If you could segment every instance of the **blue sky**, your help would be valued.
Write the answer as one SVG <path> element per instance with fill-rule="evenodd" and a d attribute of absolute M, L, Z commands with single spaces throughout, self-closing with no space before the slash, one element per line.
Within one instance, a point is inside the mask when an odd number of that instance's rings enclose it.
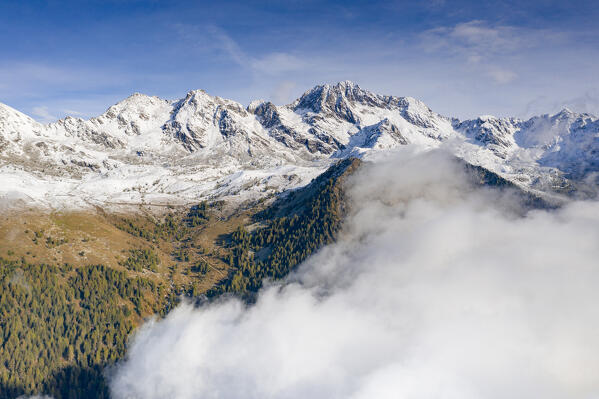
<path fill-rule="evenodd" d="M 0 101 L 45 122 L 68 114 L 85 117 L 100 114 L 109 106 L 136 91 L 171 99 L 183 97 L 188 90 L 202 88 L 212 94 L 246 103 L 259 97 L 280 104 L 288 103 L 315 84 L 350 80 L 379 93 L 417 97 L 439 113 L 465 118 L 483 114 L 520 116 L 556 111 L 562 107 L 599 114 L 599 1 L 580 1 L 331 1 L 237 2 L 104 0 L 54 1 L 1 0 L 0 7 Z"/>

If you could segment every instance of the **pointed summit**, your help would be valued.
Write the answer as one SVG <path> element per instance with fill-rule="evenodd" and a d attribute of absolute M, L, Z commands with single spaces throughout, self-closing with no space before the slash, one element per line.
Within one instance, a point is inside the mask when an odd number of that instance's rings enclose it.
<path fill-rule="evenodd" d="M 135 119 L 147 120 L 159 110 L 169 106 L 170 102 L 155 96 L 151 96 L 139 93 L 135 93 L 112 106 L 101 116 L 103 116 L 109 119 L 119 118 L 127 120 Z"/>
<path fill-rule="evenodd" d="M 295 111 L 309 111 L 327 116 L 333 116 L 339 119 L 352 123 L 358 123 L 359 121 L 351 107 L 356 103 L 379 106 L 382 102 L 382 98 L 368 91 L 361 89 L 360 86 L 350 81 L 343 81 L 332 85 L 327 84 L 315 86 L 314 88 L 306 92 L 297 100 L 291 105 Z"/>
<path fill-rule="evenodd" d="M 27 121 L 31 123 L 38 123 L 34 119 L 23 113 L 5 104 L 0 103 L 0 121 L 8 122 L 9 120 L 16 121 L 16 120 L 23 121 Z"/>
<path fill-rule="evenodd" d="M 580 176 L 599 171 L 598 152 L 596 138 L 599 131 L 599 120 L 591 115 L 574 113 L 567 109 L 553 115 L 543 115 L 527 121 L 486 116 L 464 121 L 445 117 L 434 112 L 422 102 L 414 98 L 375 94 L 348 80 L 313 87 L 290 105 L 279 106 L 267 101 L 255 101 L 248 106 L 198 90 L 189 91 L 183 98 L 173 101 L 136 93 L 110 107 L 104 114 L 90 119 L 68 118 L 44 125 L 7 106 L 0 104 L 0 157 L 28 173 L 46 173 L 49 182 L 59 175 L 70 179 L 115 177 L 123 182 L 107 188 L 108 197 L 117 199 L 130 194 L 128 182 L 137 180 L 139 173 L 156 173 L 156 184 L 150 187 L 163 195 L 198 199 L 199 190 L 209 196 L 248 191 L 244 187 L 253 187 L 247 180 L 234 190 L 225 190 L 216 182 L 227 174 L 261 169 L 267 175 L 266 169 L 282 166 L 319 165 L 334 158 L 398 147 L 407 144 L 434 148 L 451 140 L 451 148 L 472 162 L 493 165 L 500 171 L 510 171 L 520 182 L 523 175 L 530 179 L 523 184 L 542 188 L 550 180 L 540 181 L 546 167 L 555 168 L 557 172 Z M 96 198 L 96 192 L 84 191 L 83 198 Z M 291 181 L 286 178 L 280 187 L 288 187 Z"/>
<path fill-rule="evenodd" d="M 563 107 L 560 111 L 552 116 L 552 119 L 557 120 L 568 119 L 576 116 L 578 115 L 567 107 Z"/>
<path fill-rule="evenodd" d="M 359 85 L 349 80 L 345 80 L 335 83 L 332 87 L 339 90 L 347 90 L 360 89 Z"/>
<path fill-rule="evenodd" d="M 3 134 L 10 138 L 18 138 L 24 135 L 29 135 L 38 132 L 42 129 L 42 125 L 29 116 L 7 105 L 0 103 L 0 141 Z"/>

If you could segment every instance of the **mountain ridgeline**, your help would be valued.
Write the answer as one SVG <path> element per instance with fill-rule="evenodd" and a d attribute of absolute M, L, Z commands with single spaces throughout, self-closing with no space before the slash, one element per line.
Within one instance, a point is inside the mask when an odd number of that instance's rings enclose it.
<path fill-rule="evenodd" d="M 436 148 L 448 143 L 455 155 L 474 165 L 482 166 L 521 186 L 545 191 L 587 184 L 599 167 L 596 155 L 599 151 L 599 121 L 596 116 L 568 110 L 524 119 L 485 116 L 464 120 L 437 114 L 418 99 L 373 93 L 350 81 L 315 86 L 288 105 L 277 105 L 267 101 L 254 101 L 246 107 L 237 102 L 210 95 L 202 90 L 193 90 L 179 100 L 167 100 L 137 93 L 112 106 L 101 115 L 87 119 L 68 117 L 49 124 L 41 124 L 9 106 L 0 104 L 0 179 L 10 190 L 0 191 L 6 207 L 33 206 L 54 209 L 88 209 L 95 206 L 111 209 L 142 204 L 160 206 L 190 204 L 201 198 L 206 200 L 251 201 L 303 186 L 337 160 L 352 156 L 363 157 L 371 153 L 410 145 Z"/>
<path fill-rule="evenodd" d="M 374 94 L 350 82 L 315 87 L 284 107 L 261 101 L 246 106 L 199 91 L 190 92 L 183 99 L 172 101 L 136 94 L 109 108 L 103 115 L 87 120 L 70 117 L 45 126 L 0 103 L 0 183 L 8 189 L 0 192 L 3 207 L 0 230 L 0 398 L 48 394 L 56 398 L 109 397 L 105 372 L 126 355 L 128 336 L 149 317 L 166 315 L 183 297 L 193 298 L 200 305 L 224 296 L 236 296 L 251 306 L 265 280 L 282 280 L 310 255 L 336 240 L 351 207 L 345 183 L 375 152 L 409 145 L 436 148 L 451 140 L 457 163 L 462 166 L 472 183 L 514 193 L 522 208 L 557 208 L 560 196 L 577 196 L 599 170 L 597 161 L 599 122 L 595 116 L 567 111 L 523 120 L 486 116 L 464 121 L 438 115 L 417 99 Z"/>
<path fill-rule="evenodd" d="M 226 292 L 239 294 L 247 298 L 258 291 L 265 279 L 277 280 L 283 278 L 296 266 L 321 247 L 334 241 L 339 230 L 347 208 L 343 187 L 344 180 L 358 168 L 362 161 L 355 158 L 348 158 L 336 164 L 306 187 L 292 192 L 277 201 L 271 207 L 255 215 L 257 222 L 266 225 L 249 231 L 241 225 L 231 234 L 229 247 L 231 251 L 229 257 L 229 264 L 236 269 L 229 278 L 209 291 L 208 296 L 216 296 Z"/>

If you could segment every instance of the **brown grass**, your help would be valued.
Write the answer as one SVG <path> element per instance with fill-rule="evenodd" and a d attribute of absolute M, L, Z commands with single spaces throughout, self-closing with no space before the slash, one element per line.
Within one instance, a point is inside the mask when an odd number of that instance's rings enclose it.
<path fill-rule="evenodd" d="M 127 271 L 130 276 L 139 275 L 159 281 L 167 282 L 175 287 L 188 287 L 195 286 L 198 292 L 204 292 L 229 275 L 229 265 L 223 261 L 228 252 L 224 238 L 241 225 L 248 225 L 255 210 L 247 210 L 225 218 L 216 211 L 207 223 L 192 230 L 187 242 L 175 242 L 167 240 L 159 240 L 151 242 L 143 238 L 134 236 L 116 227 L 117 222 L 125 218 L 131 219 L 141 226 L 151 226 L 160 216 L 136 213 L 132 214 L 108 214 L 100 210 L 69 212 L 30 211 L 3 214 L 0 218 L 0 256 L 9 259 L 19 259 L 23 256 L 28 262 L 54 264 L 68 263 L 76 267 L 93 264 L 101 264 L 121 270 L 127 270 L 119 264 L 127 258 L 129 249 L 138 248 L 152 248 L 161 260 L 156 273 L 146 270 L 141 272 Z M 188 247 L 190 258 L 188 262 L 177 261 L 172 252 L 179 247 Z M 201 259 L 209 264 L 209 271 L 202 275 L 191 268 Z M 186 209 L 175 209 L 174 213 L 180 217 L 186 213 Z M 58 242 L 58 245 L 47 244 L 48 237 Z"/>

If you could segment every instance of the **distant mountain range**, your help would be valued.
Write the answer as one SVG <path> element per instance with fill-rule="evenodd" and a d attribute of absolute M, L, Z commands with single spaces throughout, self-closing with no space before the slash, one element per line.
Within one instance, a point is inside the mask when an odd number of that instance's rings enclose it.
<path fill-rule="evenodd" d="M 246 107 L 234 101 L 212 96 L 201 90 L 191 91 L 183 99 L 172 101 L 136 93 L 111 107 L 102 115 L 87 120 L 70 117 L 45 125 L 4 104 L 0 104 L 0 195 L 5 206 L 38 206 L 59 209 L 96 205 L 117 207 L 129 204 L 185 204 L 204 199 L 222 198 L 238 202 L 257 199 L 306 184 L 336 160 L 350 156 L 367 157 L 379 152 L 409 145 L 422 149 L 444 147 L 467 162 L 487 169 L 524 188 L 551 194 L 571 194 L 588 185 L 599 168 L 599 121 L 596 116 L 563 110 L 557 114 L 536 116 L 527 120 L 486 116 L 470 120 L 461 120 L 437 114 L 415 98 L 374 94 L 351 82 L 344 81 L 333 85 L 315 86 L 289 105 L 277 106 L 267 101 L 254 101 Z"/>

